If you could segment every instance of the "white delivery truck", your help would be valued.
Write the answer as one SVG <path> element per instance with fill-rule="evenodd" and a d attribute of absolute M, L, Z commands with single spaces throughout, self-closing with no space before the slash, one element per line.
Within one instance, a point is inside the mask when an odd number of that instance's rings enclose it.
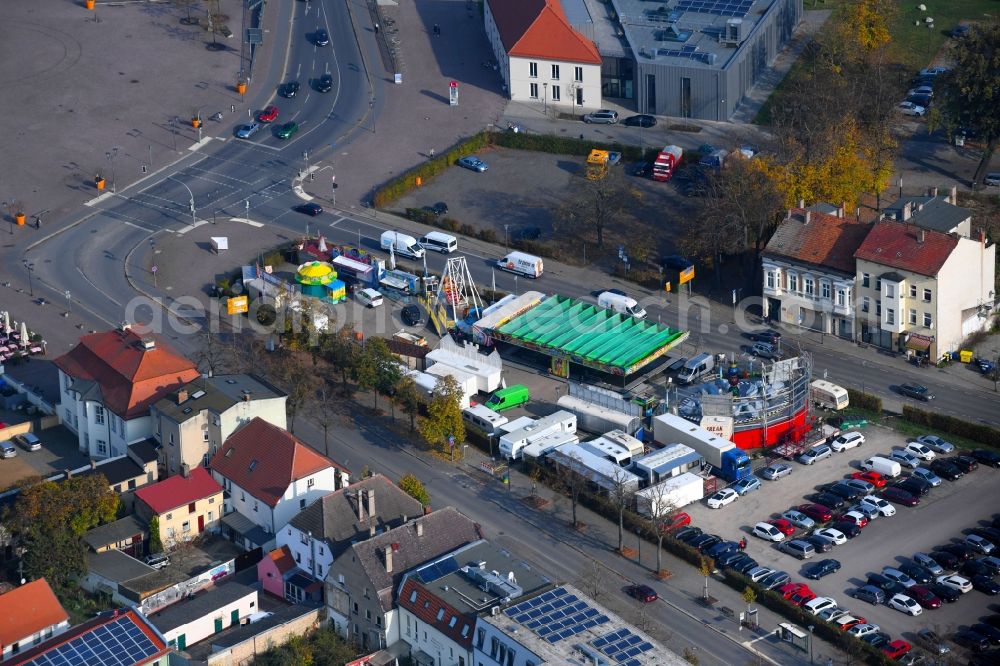
<path fill-rule="evenodd" d="M 704 495 L 704 479 L 696 474 L 688 472 L 672 477 L 635 493 L 637 510 L 642 515 L 659 517 L 693 503 L 700 501 Z"/>
<path fill-rule="evenodd" d="M 431 231 L 419 239 L 419 243 L 425 250 L 434 250 L 444 254 L 448 254 L 457 250 L 457 239 L 451 235 L 436 231 Z"/>
<path fill-rule="evenodd" d="M 533 279 L 541 276 L 543 272 L 543 262 L 541 258 L 525 253 L 517 251 L 513 251 L 496 262 L 496 266 L 502 270 L 517 274 L 526 276 Z"/>
<path fill-rule="evenodd" d="M 715 367 L 715 360 L 713 354 L 701 353 L 687 360 L 678 374 L 678 382 L 682 384 L 689 384 L 712 373 Z"/>
<path fill-rule="evenodd" d="M 425 251 L 420 245 L 414 237 L 395 231 L 386 231 L 381 236 L 381 249 L 387 252 L 391 251 L 398 255 L 415 259 L 419 259 L 423 258 Z"/>
<path fill-rule="evenodd" d="M 499 451 L 502 458 L 515 459 L 520 458 L 524 447 L 548 434 L 559 432 L 576 433 L 576 416 L 566 411 L 558 411 L 553 414 L 537 420 L 529 426 L 501 435 L 499 442 Z"/>
<path fill-rule="evenodd" d="M 881 456 L 874 456 L 860 463 L 860 468 L 864 471 L 874 471 L 885 477 L 894 478 L 900 476 L 902 471 L 901 466 L 898 462 Z"/>
<path fill-rule="evenodd" d="M 598 306 L 602 308 L 609 309 L 617 313 L 633 317 L 637 319 L 644 319 L 647 315 L 646 311 L 640 306 L 636 300 L 624 295 L 607 291 L 601 293 L 598 297 Z"/>

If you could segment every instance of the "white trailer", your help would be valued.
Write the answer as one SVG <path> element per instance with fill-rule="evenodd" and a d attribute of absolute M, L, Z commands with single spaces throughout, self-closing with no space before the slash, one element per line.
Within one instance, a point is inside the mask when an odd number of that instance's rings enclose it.
<path fill-rule="evenodd" d="M 425 392 L 428 397 L 432 394 L 437 384 L 438 378 L 423 372 L 417 371 L 410 371 L 405 375 L 413 379 L 417 386 L 421 391 Z"/>
<path fill-rule="evenodd" d="M 703 456 L 712 465 L 721 469 L 723 453 L 736 448 L 734 443 L 713 435 L 705 429 L 682 417 L 669 413 L 656 416 L 653 420 L 655 441 L 664 445 L 679 443 L 688 445 Z"/>
<path fill-rule="evenodd" d="M 454 342 L 449 338 L 444 338 L 438 348 L 428 353 L 426 357 L 426 362 L 430 367 L 439 362 L 475 376 L 477 383 L 477 391 L 489 394 L 502 386 L 502 362 L 499 354 L 495 351 L 488 355 L 480 354 L 477 347 L 473 345 L 460 345 Z"/>
<path fill-rule="evenodd" d="M 627 467 L 635 456 L 642 454 L 643 450 L 642 442 L 620 431 L 612 431 L 600 437 L 583 443 L 581 446 L 616 463 L 621 466 Z"/>
<path fill-rule="evenodd" d="M 499 451 L 502 457 L 510 459 L 520 459 L 522 448 L 548 434 L 561 431 L 571 433 L 576 433 L 576 417 L 571 413 L 564 411 L 558 411 L 553 414 L 537 420 L 532 424 L 517 430 L 501 435 L 499 442 Z"/>
<path fill-rule="evenodd" d="M 442 364 L 436 364 L 426 369 L 426 374 L 439 378 L 449 376 L 455 379 L 462 392 L 461 408 L 466 408 L 470 406 L 470 397 L 477 394 L 477 378 L 473 374 Z"/>
<path fill-rule="evenodd" d="M 652 485 L 657 484 L 666 479 L 681 475 L 693 469 L 697 470 L 701 468 L 704 458 L 692 448 L 683 444 L 672 444 L 634 460 L 631 469 L 637 474 L 644 479 L 645 484 Z"/>
<path fill-rule="evenodd" d="M 641 428 L 641 418 L 569 395 L 563 395 L 558 399 L 557 404 L 560 408 L 576 414 L 580 429 L 595 434 L 605 433 L 612 430 L 620 430 L 630 435 L 635 433 Z"/>
<path fill-rule="evenodd" d="M 562 431 L 556 431 L 543 436 L 533 441 L 522 449 L 521 453 L 526 458 L 541 458 L 558 448 L 565 445 L 579 443 L 579 437 L 574 433 Z"/>
<path fill-rule="evenodd" d="M 605 491 L 612 492 L 620 485 L 630 492 L 637 491 L 639 486 L 639 477 L 603 457 L 593 453 L 576 444 L 568 444 L 551 451 L 547 457 L 553 464 L 565 467 L 582 476 Z"/>
<path fill-rule="evenodd" d="M 689 472 L 668 479 L 639 491 L 635 494 L 637 510 L 640 514 L 648 516 L 664 516 L 670 512 L 701 500 L 704 495 L 704 478 Z"/>
<path fill-rule="evenodd" d="M 473 324 L 473 338 L 476 343 L 489 343 L 491 332 L 521 314 L 541 303 L 545 298 L 544 294 L 537 291 L 530 290 L 516 296 L 509 295 L 496 303 L 484 309 L 482 317 Z"/>

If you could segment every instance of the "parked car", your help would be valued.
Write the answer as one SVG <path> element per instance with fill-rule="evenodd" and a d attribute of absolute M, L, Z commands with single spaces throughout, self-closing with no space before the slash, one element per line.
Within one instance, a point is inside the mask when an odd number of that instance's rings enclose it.
<path fill-rule="evenodd" d="M 883 567 L 881 574 L 882 575 L 908 588 L 916 584 L 916 581 L 900 570 L 893 567 Z"/>
<path fill-rule="evenodd" d="M 748 333 L 746 337 L 754 342 L 762 342 L 776 346 L 780 343 L 781 337 L 781 333 L 770 329 L 766 329 L 761 331 L 756 331 Z"/>
<path fill-rule="evenodd" d="M 978 574 L 971 577 L 970 581 L 972 585 L 973 589 L 977 590 L 991 596 L 995 596 L 1000 594 L 1000 585 L 994 581 L 990 575 L 982 574 Z"/>
<path fill-rule="evenodd" d="M 647 585 L 636 584 L 628 586 L 625 590 L 628 595 L 644 603 L 650 603 L 657 600 L 658 596 L 657 592 Z"/>
<path fill-rule="evenodd" d="M 736 561 L 731 563 L 728 567 L 737 572 L 744 575 L 749 571 L 759 566 L 759 564 L 756 560 L 744 553 L 740 553 L 740 558 Z"/>
<path fill-rule="evenodd" d="M 868 518 L 860 512 L 854 511 L 847 511 L 840 517 L 843 522 L 853 523 L 857 527 L 862 529 L 868 525 Z"/>
<path fill-rule="evenodd" d="M 925 402 L 932 400 L 935 396 L 926 387 L 916 384 L 902 384 L 897 387 L 898 392 L 904 396 Z"/>
<path fill-rule="evenodd" d="M 882 516 L 888 517 L 895 516 L 896 510 L 894 506 L 884 499 L 873 495 L 869 495 L 862 498 L 860 502 L 864 506 L 871 507 L 878 510 Z"/>
<path fill-rule="evenodd" d="M 963 561 L 955 555 L 949 552 L 940 550 L 934 550 L 931 554 L 932 556 L 940 565 L 945 571 L 956 571 Z"/>
<path fill-rule="evenodd" d="M 861 491 L 862 495 L 869 495 L 876 490 L 875 486 L 871 483 L 862 479 L 850 478 L 842 482 L 842 483 L 853 488 L 855 488 Z"/>
<path fill-rule="evenodd" d="M 992 645 L 1000 645 L 1000 630 L 986 623 L 981 622 L 972 625 L 968 628 L 988 638 Z"/>
<path fill-rule="evenodd" d="M 992 576 L 990 568 L 986 565 L 975 559 L 973 559 L 962 563 L 962 564 L 959 568 L 958 573 L 971 580 L 973 576 L 980 575 Z"/>
<path fill-rule="evenodd" d="M 28 432 L 13 436 L 13 441 L 27 451 L 37 451 L 41 449 L 41 441 L 35 434 Z"/>
<path fill-rule="evenodd" d="M 804 529 L 812 529 L 815 525 L 815 521 L 811 518 L 800 511 L 793 509 L 789 509 L 779 516 L 794 526 Z"/>
<path fill-rule="evenodd" d="M 739 543 L 734 541 L 720 541 L 709 548 L 705 553 L 709 557 L 715 559 L 722 555 L 730 552 L 739 551 Z"/>
<path fill-rule="evenodd" d="M 873 471 L 868 471 L 864 472 L 855 472 L 850 476 L 853 479 L 864 481 L 871 484 L 877 489 L 884 487 L 887 483 L 887 481 L 880 473 Z"/>
<path fill-rule="evenodd" d="M 691 541 L 690 545 L 702 553 L 706 553 L 710 548 L 723 541 L 723 539 L 717 535 L 711 534 L 703 534 Z"/>
<path fill-rule="evenodd" d="M 941 655 L 949 653 L 951 649 L 937 633 L 928 628 L 923 628 L 917 631 L 917 639 L 933 654 Z"/>
<path fill-rule="evenodd" d="M 891 641 L 887 644 L 880 647 L 883 653 L 891 660 L 898 661 L 906 655 L 910 653 L 912 649 L 912 645 L 906 641 L 901 639 L 897 639 Z"/>
<path fill-rule="evenodd" d="M 886 602 L 889 607 L 908 615 L 913 616 L 919 615 L 923 612 L 923 608 L 915 600 L 908 596 L 903 594 L 895 594 Z"/>
<path fill-rule="evenodd" d="M 968 474 L 978 469 L 978 462 L 974 457 L 963 455 L 959 455 L 948 459 L 951 463 L 960 469 L 963 473 Z"/>
<path fill-rule="evenodd" d="M 897 569 L 914 580 L 919 585 L 927 584 L 934 581 L 935 575 L 924 567 L 911 561 L 900 564 Z"/>
<path fill-rule="evenodd" d="M 985 449 L 976 449 L 971 452 L 971 456 L 979 463 L 995 468 L 1000 468 L 1000 455 L 993 451 Z"/>
<path fill-rule="evenodd" d="M 947 454 L 954 452 L 955 448 L 953 444 L 935 435 L 928 435 L 930 434 L 917 437 L 915 441 L 919 442 L 927 446 L 935 452 Z"/>
<path fill-rule="evenodd" d="M 889 596 L 899 593 L 905 593 L 907 588 L 900 583 L 881 574 L 870 574 L 867 579 L 867 583 L 883 590 Z"/>
<path fill-rule="evenodd" d="M 776 463 L 768 466 L 761 470 L 760 475 L 763 479 L 774 481 L 789 475 L 792 471 L 792 467 L 783 463 Z"/>
<path fill-rule="evenodd" d="M 619 119 L 619 114 L 612 110 L 603 109 L 595 112 L 586 114 L 582 116 L 582 120 L 586 123 L 605 124 L 616 124 Z"/>
<path fill-rule="evenodd" d="M 832 541 L 836 545 L 841 545 L 847 542 L 847 538 L 845 534 L 837 529 L 830 527 L 820 529 L 814 533 Z"/>
<path fill-rule="evenodd" d="M 848 513 L 860 513 L 869 522 L 870 522 L 882 516 L 882 515 L 878 509 L 868 504 L 855 504 L 849 508 Z"/>
<path fill-rule="evenodd" d="M 859 447 L 864 444 L 865 440 L 864 435 L 856 431 L 844 433 L 834 439 L 829 443 L 832 450 L 839 453 L 854 448 Z"/>
<path fill-rule="evenodd" d="M 873 605 L 879 605 L 885 602 L 885 592 L 877 586 L 868 584 L 854 590 L 850 595 L 859 600 L 864 601 Z"/>
<path fill-rule="evenodd" d="M 833 621 L 833 625 L 846 632 L 856 626 L 867 624 L 866 618 L 859 616 L 850 614 L 839 617 Z"/>
<path fill-rule="evenodd" d="M 682 542 L 690 544 L 692 540 L 703 533 L 702 529 L 696 526 L 690 526 L 680 529 L 674 536 L 674 538 Z"/>
<path fill-rule="evenodd" d="M 917 95 L 925 95 L 933 97 L 933 87 L 927 84 L 923 84 L 908 90 L 907 94 L 908 96 Z"/>
<path fill-rule="evenodd" d="M 904 115 L 921 117 L 925 115 L 926 111 L 924 107 L 918 105 L 910 101 L 903 101 L 898 104 L 897 107 L 902 114 Z"/>
<path fill-rule="evenodd" d="M 822 488 L 823 492 L 831 493 L 840 497 L 848 501 L 852 501 L 864 496 L 866 494 L 861 490 L 849 485 L 845 482 L 839 481 L 827 485 Z"/>
<path fill-rule="evenodd" d="M 778 590 L 783 597 L 795 606 L 800 606 L 818 597 L 805 583 L 789 583 Z"/>
<path fill-rule="evenodd" d="M 830 528 L 838 531 L 844 534 L 849 539 L 853 539 L 861 533 L 861 528 L 855 523 L 847 521 L 836 521 L 830 524 Z"/>
<path fill-rule="evenodd" d="M 769 590 L 773 590 L 778 588 L 789 582 L 790 578 L 788 573 L 781 571 L 777 571 L 766 575 L 759 581 L 759 585 L 764 589 Z"/>
<path fill-rule="evenodd" d="M 768 541 L 775 542 L 779 542 L 785 540 L 785 534 L 775 526 L 767 522 L 759 522 L 754 527 L 751 532 L 753 535 Z"/>
<path fill-rule="evenodd" d="M 837 601 L 830 597 L 816 597 L 801 605 L 804 610 L 814 615 L 818 615 L 822 612 L 838 606 Z"/>
<path fill-rule="evenodd" d="M 778 549 L 802 560 L 811 558 L 815 553 L 815 548 L 809 543 L 803 540 L 796 539 L 794 540 L 781 542 Z"/>
<path fill-rule="evenodd" d="M 846 501 L 841 497 L 831 493 L 823 492 L 819 492 L 808 496 L 805 498 L 812 500 L 816 503 L 833 509 L 841 509 L 846 505 Z"/>
<path fill-rule="evenodd" d="M 929 469 L 924 467 L 919 467 L 913 470 L 912 475 L 917 478 L 918 478 L 927 483 L 932 487 L 936 487 L 942 485 L 942 479 Z"/>
<path fill-rule="evenodd" d="M 740 495 L 745 495 L 748 493 L 761 488 L 761 481 L 755 476 L 752 475 L 736 481 L 731 487 L 734 490 Z"/>
<path fill-rule="evenodd" d="M 803 575 L 807 578 L 817 580 L 825 576 L 836 572 L 841 569 L 841 563 L 835 559 L 823 559 L 807 566 L 803 569 Z"/>
<path fill-rule="evenodd" d="M 917 497 L 925 495 L 930 491 L 931 485 L 927 482 L 917 477 L 912 476 L 901 480 L 894 485 L 898 488 L 903 490 Z"/>
<path fill-rule="evenodd" d="M 982 635 L 970 629 L 965 629 L 956 633 L 953 638 L 954 642 L 975 652 L 983 652 L 989 649 L 989 640 Z"/>
<path fill-rule="evenodd" d="M 937 583 L 956 590 L 964 594 L 972 590 L 972 585 L 970 580 L 956 574 L 949 575 L 939 576 L 936 580 Z"/>
<path fill-rule="evenodd" d="M 888 487 L 882 490 L 882 497 L 887 500 L 896 504 L 900 504 L 909 507 L 913 507 L 919 504 L 919 499 L 908 492 L 899 488 L 894 487 Z"/>
<path fill-rule="evenodd" d="M 911 597 L 924 608 L 929 609 L 938 609 L 942 604 L 941 599 L 936 595 L 927 587 L 923 585 L 911 586 L 907 591 L 907 595 Z"/>
<path fill-rule="evenodd" d="M 944 459 L 937 459 L 929 465 L 930 470 L 942 478 L 952 482 L 962 478 L 964 474 L 961 469 L 948 460 Z"/>
<path fill-rule="evenodd" d="M 706 502 L 709 508 L 718 509 L 734 502 L 739 498 L 739 494 L 734 490 L 727 488 L 725 488 L 713 494 Z"/>
<path fill-rule="evenodd" d="M 759 566 L 745 574 L 752 582 L 758 582 L 766 576 L 774 572 L 774 570 L 765 566 Z"/>
<path fill-rule="evenodd" d="M 869 623 L 867 624 L 861 624 L 850 628 L 847 632 L 858 638 L 862 638 L 870 634 L 881 631 L 879 625 Z"/>
<path fill-rule="evenodd" d="M 789 521 L 783 518 L 780 518 L 767 521 L 769 525 L 773 526 L 781 532 L 785 536 L 791 536 L 795 531 L 796 527 Z"/>
<path fill-rule="evenodd" d="M 645 128 L 652 127 L 657 124 L 657 120 L 655 116 L 644 114 L 630 116 L 624 119 L 623 124 L 627 126 L 633 126 Z"/>
<path fill-rule="evenodd" d="M 935 77 L 939 75 L 950 71 L 950 68 L 942 66 L 935 66 L 933 67 L 925 68 L 920 70 L 919 76 Z"/>
<path fill-rule="evenodd" d="M 811 518 L 818 523 L 824 523 L 832 519 L 832 512 L 827 506 L 814 503 L 812 504 L 805 504 L 797 506 L 797 510 Z"/>
<path fill-rule="evenodd" d="M 994 543 L 980 535 L 976 534 L 970 534 L 965 537 L 965 543 L 972 548 L 982 554 L 988 555 L 994 552 L 996 548 Z"/>
<path fill-rule="evenodd" d="M 903 466 L 914 469 L 920 466 L 920 459 L 905 449 L 894 448 L 887 457 L 891 460 L 898 462 Z"/>
<path fill-rule="evenodd" d="M 488 164 L 476 156 L 463 156 L 456 161 L 458 165 L 470 170 L 482 173 L 488 170 Z"/>
<path fill-rule="evenodd" d="M 812 447 L 798 456 L 797 460 L 804 465 L 811 465 L 817 461 L 823 460 L 830 457 L 832 454 L 832 449 L 828 446 L 823 444 Z"/>
<path fill-rule="evenodd" d="M 921 460 L 928 461 L 934 460 L 936 456 L 935 452 L 926 445 L 917 441 L 912 441 L 907 443 L 904 449 Z"/>
<path fill-rule="evenodd" d="M 916 552 L 912 558 L 914 563 L 921 566 L 933 575 L 942 575 L 945 573 L 944 569 L 937 559 L 931 555 L 923 552 Z"/>
<path fill-rule="evenodd" d="M 993 556 L 982 557 L 978 561 L 989 568 L 991 575 L 995 575 L 1000 574 L 1000 558 Z"/>
<path fill-rule="evenodd" d="M 812 545 L 817 553 L 824 553 L 829 552 L 833 549 L 834 543 L 829 539 L 817 534 L 814 534 L 806 536 L 800 537 L 800 539 L 809 543 Z"/>
<path fill-rule="evenodd" d="M 936 547 L 935 550 L 952 554 L 960 561 L 966 561 L 972 559 L 975 555 L 975 551 L 970 547 L 963 543 L 950 543 Z"/>

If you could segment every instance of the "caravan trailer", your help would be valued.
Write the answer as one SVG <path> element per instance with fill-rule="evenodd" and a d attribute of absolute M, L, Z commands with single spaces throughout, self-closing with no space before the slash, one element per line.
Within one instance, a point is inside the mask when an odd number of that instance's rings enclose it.
<path fill-rule="evenodd" d="M 553 414 L 545 417 L 524 428 L 501 435 L 499 442 L 499 451 L 502 457 L 510 459 L 519 459 L 523 448 L 534 441 L 548 434 L 561 431 L 571 433 L 576 433 L 576 416 L 566 411 L 558 411 Z"/>

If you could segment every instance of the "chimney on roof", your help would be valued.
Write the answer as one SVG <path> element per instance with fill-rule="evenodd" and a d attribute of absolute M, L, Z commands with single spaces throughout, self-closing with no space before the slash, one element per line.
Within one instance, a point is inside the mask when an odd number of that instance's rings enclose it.
<path fill-rule="evenodd" d="M 126 332 L 130 330 L 132 326 L 130 323 L 126 322 L 121 322 L 120 326 L 119 327 L 119 331 L 124 332 Z"/>
<path fill-rule="evenodd" d="M 188 478 L 190 475 L 190 466 L 186 463 L 182 463 L 180 467 L 180 473 L 183 478 Z"/>
<path fill-rule="evenodd" d="M 362 496 L 363 491 L 359 491 L 354 494 L 355 500 L 356 498 L 357 508 L 358 521 L 363 524 L 366 522 L 367 517 L 364 504 L 364 499 Z"/>
<path fill-rule="evenodd" d="M 802 198 L 800 198 L 798 204 L 799 204 L 798 207 L 801 208 L 805 208 L 805 200 Z"/>
<path fill-rule="evenodd" d="M 90 466 L 91 470 L 95 470 L 97 466 L 97 462 L 95 460 L 91 459 L 90 462 Z"/>
<path fill-rule="evenodd" d="M 178 389 L 176 396 L 177 403 L 178 405 L 182 404 L 189 399 L 189 393 L 187 388 Z"/>
<path fill-rule="evenodd" d="M 249 402 L 251 399 L 251 392 L 248 390 L 244 389 L 242 392 L 242 400 L 245 402 Z"/>
<path fill-rule="evenodd" d="M 370 488 L 365 491 L 366 503 L 366 509 L 369 516 L 373 521 L 376 517 L 375 504 L 375 497 L 374 489 Z"/>
<path fill-rule="evenodd" d="M 140 341 L 141 350 L 146 351 L 150 351 L 155 350 L 156 344 L 154 339 L 150 338 L 145 338 Z"/>
<path fill-rule="evenodd" d="M 392 573 L 393 567 L 393 547 L 391 544 L 384 547 L 384 556 L 386 572 L 388 573 Z"/>
<path fill-rule="evenodd" d="M 912 214 L 912 202 L 908 201 L 904 204 L 902 211 L 902 221 L 908 221 Z"/>
<path fill-rule="evenodd" d="M 427 505 L 426 504 L 423 508 L 423 515 L 429 515 L 432 511 L 432 510 L 431 506 Z"/>
<path fill-rule="evenodd" d="M 424 532 L 423 525 L 423 521 L 417 520 L 415 523 L 416 537 L 422 537 Z"/>
<path fill-rule="evenodd" d="M 951 186 L 950 191 L 948 199 L 949 203 L 953 205 L 957 205 L 957 186 Z"/>
<path fill-rule="evenodd" d="M 72 476 L 73 472 L 72 471 L 68 469 L 64 469 L 63 471 L 64 479 L 69 480 Z"/>
<path fill-rule="evenodd" d="M 925 239 L 925 230 L 923 229 L 918 229 L 917 231 L 917 235 L 916 237 L 917 243 L 921 244 L 924 243 Z"/>

